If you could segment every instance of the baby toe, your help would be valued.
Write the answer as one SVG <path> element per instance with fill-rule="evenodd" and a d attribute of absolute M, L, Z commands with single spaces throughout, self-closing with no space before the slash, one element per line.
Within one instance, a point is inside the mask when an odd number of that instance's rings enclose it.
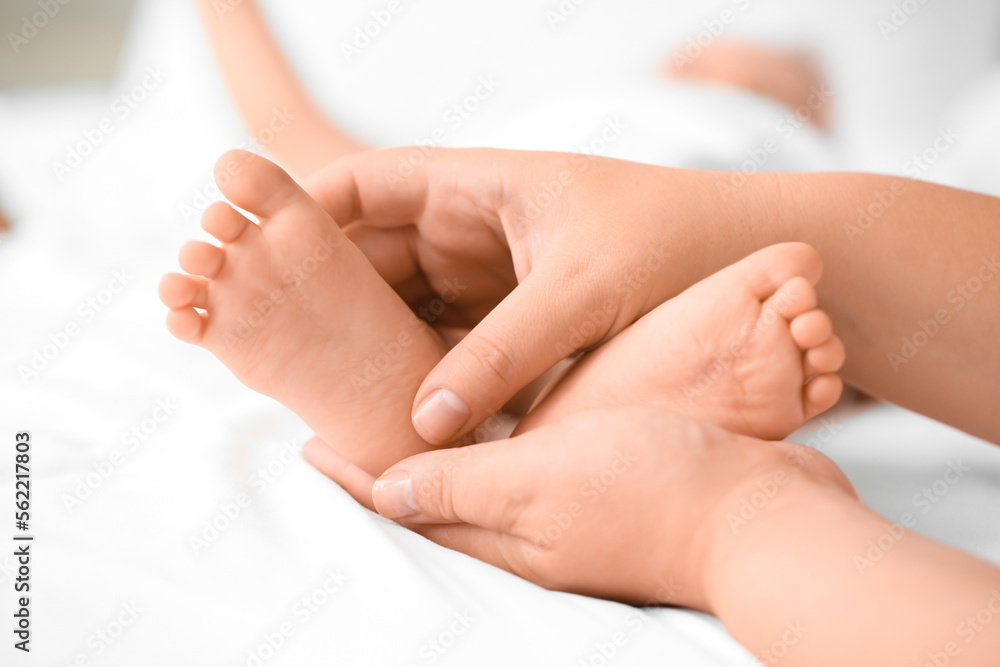
<path fill-rule="evenodd" d="M 179 255 L 179 262 L 182 269 L 191 274 L 211 279 L 215 277 L 221 269 L 224 261 L 225 253 L 222 249 L 208 243 L 200 241 L 190 241 L 181 248 Z"/>
<path fill-rule="evenodd" d="M 177 338 L 185 342 L 196 343 L 200 340 L 204 330 L 205 316 L 192 308 L 171 309 L 168 313 L 166 320 L 168 331 Z"/>
<path fill-rule="evenodd" d="M 805 373 L 807 377 L 818 374 L 835 372 L 841 368 L 846 360 L 846 351 L 843 343 L 838 336 L 832 335 L 826 342 L 807 351 L 805 355 Z"/>
<path fill-rule="evenodd" d="M 807 278 L 799 276 L 788 280 L 768 301 L 780 315 L 790 320 L 816 308 L 818 299 L 815 288 Z"/>
<path fill-rule="evenodd" d="M 816 347 L 826 342 L 833 335 L 833 328 L 831 318 L 822 310 L 813 310 L 800 315 L 791 321 L 790 330 L 792 337 L 798 347 L 804 349 Z"/>
<path fill-rule="evenodd" d="M 215 177 L 221 191 L 233 204 L 259 217 L 266 218 L 273 216 L 296 200 L 309 198 L 305 193 L 286 172 L 272 162 L 258 155 L 245 151 L 236 150 L 225 153 L 215 165 Z"/>
<path fill-rule="evenodd" d="M 822 274 L 823 264 L 819 253 L 812 247 L 804 243 L 792 242 L 773 245 L 758 251 L 715 275 L 731 272 L 739 275 L 740 284 L 758 299 L 762 301 L 772 296 L 784 285 L 796 277 L 804 278 L 807 284 L 815 284 Z"/>
<path fill-rule="evenodd" d="M 164 275 L 159 284 L 159 295 L 162 303 L 168 307 L 174 309 L 188 307 L 207 308 L 207 280 L 192 276 L 172 273 Z"/>
<path fill-rule="evenodd" d="M 843 382 L 837 375 L 825 374 L 814 378 L 803 388 L 803 398 L 804 416 L 806 420 L 810 419 L 832 408 L 840 398 L 843 388 Z"/>
<path fill-rule="evenodd" d="M 204 230 L 223 243 L 231 243 L 237 240 L 251 222 L 225 202 L 216 202 L 209 207 L 203 215 L 201 225 Z"/>

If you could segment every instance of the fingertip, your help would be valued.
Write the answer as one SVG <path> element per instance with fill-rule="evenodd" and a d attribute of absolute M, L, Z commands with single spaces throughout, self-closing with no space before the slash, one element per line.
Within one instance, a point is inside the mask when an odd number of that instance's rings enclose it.
<path fill-rule="evenodd" d="M 448 444 L 461 435 L 471 416 L 471 409 L 465 400 L 449 389 L 441 388 L 434 391 L 421 402 L 412 414 L 412 423 L 418 434 L 428 443 L 440 446 Z"/>
<path fill-rule="evenodd" d="M 376 511 L 373 501 L 373 485 L 375 481 L 374 477 L 337 452 L 329 445 L 317 437 L 313 437 L 303 445 L 302 458 L 318 471 L 327 477 L 342 488 L 359 503 L 372 511 Z"/>
<path fill-rule="evenodd" d="M 374 506 L 377 512 L 386 518 L 397 520 L 403 519 L 414 522 L 420 522 L 422 518 L 422 509 L 415 496 L 410 473 L 405 470 L 389 470 L 373 482 L 372 497 Z"/>
<path fill-rule="evenodd" d="M 520 390 L 553 367 L 575 349 L 588 346 L 619 331 L 613 324 L 592 328 L 580 340 L 575 330 L 588 320 L 588 313 L 599 300 L 577 298 L 551 286 L 562 282 L 561 269 L 536 269 L 480 321 L 438 364 L 427 376 L 417 394 L 412 415 L 414 428 L 427 442 L 437 445 L 449 444 L 494 414 Z"/>

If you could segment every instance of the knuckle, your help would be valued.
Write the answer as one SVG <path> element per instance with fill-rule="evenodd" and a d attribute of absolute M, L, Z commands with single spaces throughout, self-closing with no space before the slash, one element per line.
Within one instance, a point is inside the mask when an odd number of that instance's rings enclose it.
<path fill-rule="evenodd" d="M 504 345 L 483 336 L 465 339 L 467 356 L 474 365 L 476 370 L 482 370 L 506 386 L 512 385 L 515 376 L 516 366 L 513 354 L 506 350 Z"/>
<path fill-rule="evenodd" d="M 455 505 L 453 476 L 450 468 L 443 468 L 434 471 L 420 486 L 417 491 L 419 497 L 418 502 L 420 506 L 432 512 L 448 522 L 457 519 Z"/>

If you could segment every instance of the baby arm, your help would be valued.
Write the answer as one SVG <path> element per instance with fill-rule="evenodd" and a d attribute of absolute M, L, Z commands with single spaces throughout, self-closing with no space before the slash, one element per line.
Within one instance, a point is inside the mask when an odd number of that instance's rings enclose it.
<path fill-rule="evenodd" d="M 209 0 L 198 0 L 198 6 L 203 25 L 230 94 L 240 113 L 256 137 L 267 128 L 274 136 L 265 146 L 279 163 L 301 181 L 333 160 L 345 154 L 364 150 L 366 146 L 350 138 L 326 118 L 297 77 L 273 36 L 256 0 L 245 0 L 234 7 Z"/>

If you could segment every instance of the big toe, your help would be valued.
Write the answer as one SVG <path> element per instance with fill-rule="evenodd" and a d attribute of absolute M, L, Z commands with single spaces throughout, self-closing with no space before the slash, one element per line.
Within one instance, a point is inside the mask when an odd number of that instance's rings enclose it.
<path fill-rule="evenodd" d="M 262 218 L 270 218 L 290 205 L 303 200 L 309 200 L 308 196 L 285 171 L 272 162 L 251 152 L 240 150 L 231 150 L 221 156 L 214 167 L 215 178 L 221 192 L 233 204 Z"/>
<path fill-rule="evenodd" d="M 756 297 L 762 300 L 769 297 L 795 278 L 802 278 L 810 285 L 815 285 L 820 279 L 823 269 L 822 259 L 817 250 L 808 244 L 797 242 L 790 242 L 770 246 L 754 253 L 733 266 L 742 274 L 741 278 Z"/>
<path fill-rule="evenodd" d="M 705 298 L 718 298 L 718 294 L 736 291 L 750 294 L 759 301 L 771 300 L 784 286 L 794 287 L 813 286 L 818 282 L 823 270 L 822 260 L 818 252 L 807 243 L 789 242 L 770 246 L 758 251 L 710 276 L 691 289 L 702 291 Z M 799 313 L 785 310 L 781 314 L 789 318 Z M 815 306 L 804 307 L 800 305 L 795 310 L 801 312 Z M 800 290 L 807 296 L 808 290 Z"/>

